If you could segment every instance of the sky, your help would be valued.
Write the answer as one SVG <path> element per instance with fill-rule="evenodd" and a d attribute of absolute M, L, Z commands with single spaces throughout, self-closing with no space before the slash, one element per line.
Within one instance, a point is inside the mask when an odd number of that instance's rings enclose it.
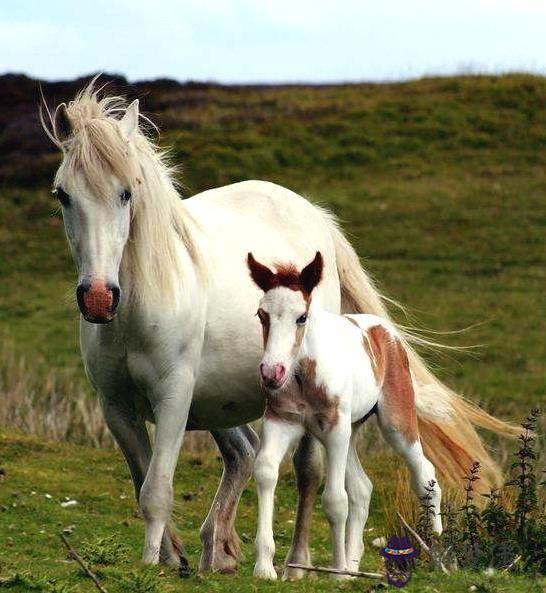
<path fill-rule="evenodd" d="M 385 81 L 436 75 L 486 72 L 526 71 L 546 74 L 546 0 L 224 0 L 0 0 L 0 73 L 17 72 L 48 80 L 67 79 L 99 71 L 126 75 L 130 81 L 162 77 L 184 80 L 213 80 L 223 82 L 290 82 Z"/>

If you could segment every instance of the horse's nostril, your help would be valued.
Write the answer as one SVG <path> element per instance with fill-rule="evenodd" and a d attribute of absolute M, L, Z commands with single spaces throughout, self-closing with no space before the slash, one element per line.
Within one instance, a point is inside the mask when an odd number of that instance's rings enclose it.
<path fill-rule="evenodd" d="M 259 366 L 260 376 L 261 374 L 262 379 L 267 379 L 266 371 L 264 363 L 261 363 Z"/>
<path fill-rule="evenodd" d="M 115 285 L 109 285 L 108 287 L 112 294 L 112 303 L 110 309 L 111 313 L 115 312 L 116 309 L 119 303 L 120 298 L 120 294 L 121 292 L 119 287 Z"/>
<path fill-rule="evenodd" d="M 275 371 L 275 380 L 279 382 L 283 379 L 286 373 L 286 369 L 284 365 L 280 364 L 276 366 Z"/>
<path fill-rule="evenodd" d="M 86 307 L 85 306 L 84 298 L 85 294 L 89 291 L 90 287 L 90 283 L 86 282 L 83 282 L 77 286 L 76 292 L 77 300 L 80 311 L 84 312 Z"/>

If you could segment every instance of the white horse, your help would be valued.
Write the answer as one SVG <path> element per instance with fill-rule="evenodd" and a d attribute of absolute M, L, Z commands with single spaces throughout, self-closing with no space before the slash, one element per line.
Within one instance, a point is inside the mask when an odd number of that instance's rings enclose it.
<path fill-rule="evenodd" d="M 127 107 L 119 97 L 98 97 L 91 84 L 68 105 L 61 104 L 44 127 L 62 153 L 62 162 L 55 176 L 54 191 L 61 204 L 67 237 L 78 272 L 77 300 L 81 313 L 81 351 L 88 377 L 102 400 L 104 416 L 129 465 L 145 525 L 144 562 L 180 565 L 181 547 L 169 523 L 173 501 L 172 481 L 185 429 L 210 429 L 223 455 L 225 469 L 218 492 L 200 534 L 204 547 L 200 568 L 233 571 L 239 545 L 233 525 L 238 499 L 252 470 L 257 438 L 249 427 L 234 428 L 261 416 L 265 400 L 254 371 L 261 355 L 261 339 L 253 317 L 261 294 L 249 277 L 244 261 L 249 249 L 266 262 L 270 253 L 301 266 L 319 249 L 324 257 L 324 277 L 314 297 L 326 311 L 366 312 L 388 317 L 382 300 L 331 215 L 285 188 L 261 181 L 250 181 L 210 190 L 182 202 L 162 154 L 139 128 L 138 101 Z M 458 477 L 462 450 L 469 459 L 478 458 L 494 476 L 497 468 L 484 449 L 472 424 L 485 425 L 502 432 L 507 427 L 459 398 L 431 375 L 417 355 L 409 352 L 417 383 L 416 403 L 425 411 L 427 426 L 437 437 L 442 426 L 461 447 L 443 455 L 445 468 L 455 467 Z M 289 562 L 308 562 L 308 525 L 315 492 L 320 482 L 320 458 L 316 440 L 305 438 L 294 458 L 300 495 L 295 531 Z M 156 423 L 155 441 L 152 449 L 144 421 Z"/>
<path fill-rule="evenodd" d="M 279 466 L 288 449 L 302 439 L 306 432 L 313 434 L 325 447 L 327 460 L 326 480 L 322 498 L 324 510 L 330 525 L 335 570 L 358 571 L 364 548 L 362 538 L 373 486 L 361 469 L 356 449 L 357 430 L 369 416 L 375 413 L 382 433 L 387 441 L 403 459 L 410 471 L 412 486 L 420 498 L 432 480 L 435 484 L 432 494 L 432 528 L 441 534 L 440 504 L 441 496 L 434 467 L 425 457 L 419 436 L 413 381 L 403 340 L 391 323 L 375 315 L 339 315 L 326 312 L 313 304 L 312 294 L 322 278 L 323 262 L 320 252 L 301 272 L 291 264 L 282 266 L 275 273 L 248 254 L 248 264 L 252 279 L 265 294 L 259 304 L 258 313 L 264 336 L 264 352 L 259 368 L 266 395 L 266 408 L 255 469 L 259 504 L 255 576 L 275 580 L 277 576 L 274 566 L 273 507 Z"/>

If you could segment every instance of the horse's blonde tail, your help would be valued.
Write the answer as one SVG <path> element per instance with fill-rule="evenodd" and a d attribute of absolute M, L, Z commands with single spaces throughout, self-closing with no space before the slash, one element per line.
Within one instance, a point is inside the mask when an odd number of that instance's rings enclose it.
<path fill-rule="evenodd" d="M 415 385 L 416 404 L 420 433 L 426 455 L 444 477 L 451 482 L 455 481 L 459 483 L 474 461 L 478 461 L 482 467 L 480 486 L 483 491 L 500 484 L 502 475 L 499 467 L 486 450 L 474 427 L 479 426 L 501 435 L 513 437 L 519 434 L 519 428 L 495 418 L 451 390 L 432 374 L 422 359 L 411 346 L 412 336 L 399 329 L 405 344 Z M 335 246 L 336 260 L 341 289 L 341 313 L 371 313 L 390 320 L 383 298 L 371 279 L 363 269 L 355 251 L 340 229 L 338 223 L 330 213 L 325 214 Z"/>

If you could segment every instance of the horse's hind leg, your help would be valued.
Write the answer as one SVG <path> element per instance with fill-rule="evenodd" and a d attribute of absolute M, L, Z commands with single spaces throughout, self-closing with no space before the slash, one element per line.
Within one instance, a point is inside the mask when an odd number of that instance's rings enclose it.
<path fill-rule="evenodd" d="M 434 481 L 434 488 L 432 492 L 431 504 L 434 505 L 434 515 L 432 518 L 432 527 L 434 532 L 442 533 L 442 524 L 440 515 L 441 495 L 441 490 L 438 484 L 436 477 L 435 469 L 431 462 L 425 457 L 419 438 L 412 442 L 404 432 L 394 427 L 382 408 L 378 405 L 378 422 L 383 435 L 387 441 L 398 454 L 403 458 L 410 472 L 411 482 L 412 488 L 417 496 L 421 497 L 426 494 L 425 487 L 432 481 Z"/>
<path fill-rule="evenodd" d="M 436 480 L 435 468 L 425 456 L 419 438 L 418 423 L 415 402 L 415 392 L 407 353 L 401 341 L 388 335 L 387 331 L 379 326 L 371 329 L 371 341 L 379 366 L 383 368 L 381 391 L 377 404 L 377 415 L 380 428 L 386 440 L 405 461 L 410 472 L 412 486 L 417 496 L 422 497 L 426 492 L 425 488 L 433 479 L 435 483 L 431 502 L 436 510 L 432 523 L 434 531 L 441 533 L 442 529 L 440 511 L 441 492 Z"/>
<path fill-rule="evenodd" d="M 115 400 L 103 398 L 102 403 L 103 414 L 107 424 L 122 452 L 128 464 L 134 486 L 136 499 L 139 500 L 140 491 L 148 469 L 152 453 L 149 437 L 144 420 L 135 410 L 128 397 L 121 397 Z M 169 524 L 163 536 L 160 553 L 160 562 L 174 567 L 187 568 L 187 562 L 182 543 L 173 527 Z"/>
<path fill-rule="evenodd" d="M 200 534 L 203 547 L 199 570 L 204 572 L 210 570 L 228 573 L 235 572 L 240 551 L 239 540 L 234 527 L 237 507 L 243 489 L 252 473 L 254 462 L 259 441 L 257 436 L 249 425 L 245 426 L 211 432 L 222 455 L 224 463 L 224 469 L 221 481 L 208 515 L 201 528 Z"/>
<path fill-rule="evenodd" d="M 356 449 L 357 443 L 357 427 L 353 427 L 348 454 L 345 482 L 345 486 L 348 496 L 348 517 L 346 527 L 346 548 L 347 568 L 351 571 L 358 571 L 362 555 L 364 551 L 363 536 L 363 531 L 367 520 L 372 491 L 372 483 L 362 468 Z"/>
<path fill-rule="evenodd" d="M 293 458 L 295 472 L 298 491 L 298 503 L 295 527 L 291 547 L 286 559 L 283 579 L 297 579 L 305 577 L 308 572 L 301 569 L 289 568 L 287 564 L 298 564 L 311 565 L 311 557 L 309 543 L 309 535 L 313 508 L 317 493 L 323 477 L 323 465 L 319 442 L 311 434 L 306 434 L 299 443 Z"/>

